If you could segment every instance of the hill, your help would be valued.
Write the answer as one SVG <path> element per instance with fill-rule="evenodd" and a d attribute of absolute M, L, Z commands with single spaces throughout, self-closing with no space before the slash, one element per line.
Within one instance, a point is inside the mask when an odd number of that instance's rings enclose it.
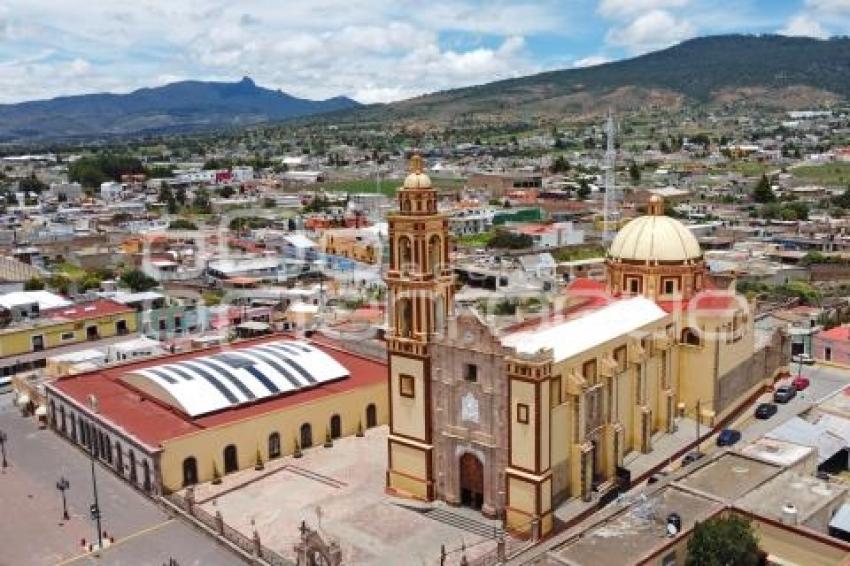
<path fill-rule="evenodd" d="M 358 103 L 348 98 L 338 97 L 320 101 L 314 101 L 294 97 L 282 92 L 259 87 L 250 79 L 246 77 L 235 83 L 191 81 L 178 82 L 154 88 L 145 88 L 126 94 L 93 94 L 55 98 L 49 100 L 0 105 L 0 142 L 103 137 L 150 133 L 181 132 L 220 127 L 246 125 L 359 107 Z"/>
<path fill-rule="evenodd" d="M 607 108 L 634 108 L 652 105 L 668 107 L 689 103 L 706 104 L 737 102 L 783 108 L 821 104 L 849 98 L 850 94 L 850 38 L 836 38 L 828 40 L 770 35 L 726 35 L 692 39 L 669 48 L 629 59 L 586 68 L 560 70 L 426 95 L 380 107 L 367 107 L 352 113 L 359 119 L 415 119 L 446 121 L 470 115 L 517 118 L 544 115 L 581 114 Z"/>

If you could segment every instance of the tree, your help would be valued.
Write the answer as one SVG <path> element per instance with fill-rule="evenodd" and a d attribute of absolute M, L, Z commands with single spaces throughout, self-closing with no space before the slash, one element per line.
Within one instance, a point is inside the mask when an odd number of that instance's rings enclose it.
<path fill-rule="evenodd" d="M 219 194 L 221 197 L 226 199 L 232 197 L 235 192 L 235 191 L 232 186 L 228 185 L 226 185 L 219 190 Z"/>
<path fill-rule="evenodd" d="M 211 210 L 211 204 L 208 191 L 204 188 L 200 188 L 196 190 L 192 205 L 198 212 L 205 213 L 209 213 Z"/>
<path fill-rule="evenodd" d="M 687 545 L 686 566 L 756 566 L 760 561 L 760 553 L 757 539 L 749 522 L 735 515 L 731 515 L 727 517 L 713 518 L 695 525 L 693 534 Z"/>
<path fill-rule="evenodd" d="M 168 229 L 173 230 L 197 230 L 197 226 L 192 222 L 188 220 L 184 219 L 176 219 L 169 223 Z"/>
<path fill-rule="evenodd" d="M 770 203 L 775 201 L 776 197 L 772 189 L 770 182 L 764 173 L 754 188 L 752 195 L 755 202 L 762 203 Z"/>
<path fill-rule="evenodd" d="M 551 171 L 553 174 L 562 173 L 569 171 L 570 165 L 567 161 L 563 156 L 558 156 L 553 162 L 551 167 Z"/>
<path fill-rule="evenodd" d="M 632 183 L 635 184 L 639 183 L 641 178 L 641 172 L 636 162 L 632 161 L 629 166 L 629 173 Z"/>
<path fill-rule="evenodd" d="M 43 290 L 45 287 L 45 283 L 41 278 L 37 277 L 32 277 L 24 283 L 24 291 L 32 291 Z"/>
<path fill-rule="evenodd" d="M 39 194 L 49 189 L 48 185 L 37 178 L 34 173 L 31 176 L 24 178 L 19 181 L 19 187 L 21 191 L 33 192 Z"/>
<path fill-rule="evenodd" d="M 48 280 L 48 287 L 62 295 L 67 295 L 69 294 L 72 281 L 69 277 L 61 273 L 58 273 L 51 276 Z"/>
<path fill-rule="evenodd" d="M 842 194 L 833 198 L 833 204 L 841 208 L 850 208 L 850 187 L 847 187 Z"/>
<path fill-rule="evenodd" d="M 523 249 L 533 247 L 533 239 L 529 236 L 525 234 L 518 234 L 510 232 L 506 230 L 497 230 L 489 239 L 487 243 L 487 248 L 516 249 Z"/>
<path fill-rule="evenodd" d="M 579 187 L 577 191 L 577 197 L 581 200 L 585 200 L 590 196 L 591 192 L 590 186 L 585 178 L 581 178 L 579 182 Z"/>
<path fill-rule="evenodd" d="M 139 270 L 132 270 L 126 272 L 121 275 L 121 282 L 128 287 L 134 292 L 144 292 L 158 286 L 158 281 Z"/>

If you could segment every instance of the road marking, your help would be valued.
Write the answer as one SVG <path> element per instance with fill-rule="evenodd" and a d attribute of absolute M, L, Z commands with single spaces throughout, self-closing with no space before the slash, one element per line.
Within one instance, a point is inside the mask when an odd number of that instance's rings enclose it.
<path fill-rule="evenodd" d="M 113 547 L 135 538 L 142 536 L 159 529 L 175 521 L 175 518 L 171 518 L 121 538 L 103 549 L 105 551 Z M 55 566 L 64 566 L 90 556 L 99 551 L 93 551 L 91 552 L 87 552 L 57 563 Z"/>

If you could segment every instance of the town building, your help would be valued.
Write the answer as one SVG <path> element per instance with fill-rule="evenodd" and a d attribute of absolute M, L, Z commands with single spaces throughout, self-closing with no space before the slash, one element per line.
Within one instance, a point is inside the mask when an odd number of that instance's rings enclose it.
<path fill-rule="evenodd" d="M 446 219 L 431 206 L 436 193 L 414 159 L 413 170 L 398 193 L 400 212 L 390 216 L 391 263 L 386 276 L 390 312 L 387 339 L 389 354 L 390 429 L 387 486 L 390 492 L 427 500 L 439 499 L 479 509 L 486 515 L 503 518 L 508 529 L 520 533 L 548 534 L 554 529 L 553 506 L 574 497 L 586 501 L 615 489 L 624 476 L 624 459 L 630 452 L 650 453 L 656 434 L 673 431 L 676 418 L 686 415 L 710 425 L 723 418 L 773 378 L 787 360 L 787 344 L 773 336 L 757 349 L 750 304 L 731 290 L 712 290 L 696 237 L 680 222 L 664 215 L 663 200 L 656 196 L 650 198 L 648 214 L 631 221 L 616 235 L 608 251 L 605 284 L 582 279 L 573 283 L 552 314 L 500 329 L 473 308 L 454 309 L 449 265 L 441 263 L 446 256 L 440 245 L 447 232 Z"/>
<path fill-rule="evenodd" d="M 80 374 L 63 376 L 46 386 L 49 424 L 55 431 L 92 454 L 115 473 L 150 494 L 167 493 L 287 455 L 387 422 L 386 367 L 383 362 L 357 355 L 320 341 L 294 340 L 277 335 L 163 357 L 137 361 Z"/>

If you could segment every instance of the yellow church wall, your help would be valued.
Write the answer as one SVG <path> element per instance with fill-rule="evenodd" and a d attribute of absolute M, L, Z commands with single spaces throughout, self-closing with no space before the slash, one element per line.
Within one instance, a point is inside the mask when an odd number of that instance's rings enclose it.
<path fill-rule="evenodd" d="M 535 413 L 538 409 L 535 404 L 535 384 L 511 378 L 510 387 L 511 428 L 510 433 L 511 437 L 510 464 L 528 470 L 535 470 L 535 444 L 536 440 L 535 429 Z M 524 424 L 518 421 L 518 407 L 521 403 L 528 407 L 528 423 Z"/>
<path fill-rule="evenodd" d="M 635 382 L 635 369 L 631 368 L 617 377 L 617 416 L 624 429 L 623 436 L 624 448 L 624 453 L 628 453 L 634 446 L 634 414 L 632 408 L 635 404 L 635 393 L 633 390 Z"/>
<path fill-rule="evenodd" d="M 391 383 L 391 397 L 393 420 L 391 432 L 422 440 L 426 438 L 425 406 L 424 379 L 424 365 L 422 361 L 416 359 L 392 355 L 390 359 Z M 414 381 L 414 397 L 403 397 L 399 391 L 401 374 L 412 376 Z"/>
<path fill-rule="evenodd" d="M 393 470 L 409 476 L 425 480 L 427 473 L 427 453 L 394 441 L 392 445 L 392 453 L 391 457 L 393 465 Z"/>
<path fill-rule="evenodd" d="M 551 410 L 545 410 L 551 407 L 550 398 L 550 389 L 546 383 L 538 385 L 540 393 L 540 405 L 539 409 L 540 415 L 540 437 L 539 441 L 540 467 L 538 471 L 549 469 L 551 460 L 550 455 L 550 441 L 551 435 L 550 431 L 551 421 Z"/>
<path fill-rule="evenodd" d="M 552 489 L 556 497 L 569 494 L 563 492 L 568 491 L 570 477 L 569 466 L 569 446 L 573 437 L 572 420 L 566 403 L 553 407 L 551 414 L 551 460 L 553 479 Z"/>
<path fill-rule="evenodd" d="M 678 358 L 679 362 L 678 367 L 679 402 L 685 404 L 685 414 L 693 415 L 698 400 L 702 408 L 709 408 L 713 405 L 714 393 L 714 343 L 709 343 L 702 346 L 694 346 L 682 344 L 678 346 L 679 352 Z"/>
<path fill-rule="evenodd" d="M 176 490 L 182 487 L 182 466 L 185 458 L 195 457 L 197 462 L 198 480 L 204 482 L 213 480 L 213 463 L 221 475 L 224 471 L 223 450 L 228 444 L 236 445 L 239 469 L 254 467 L 258 449 L 264 461 L 269 461 L 268 436 L 275 431 L 280 434 L 281 456 L 292 454 L 302 423 L 311 424 L 313 445 L 320 446 L 324 443 L 331 417 L 336 414 L 341 418 L 341 431 L 343 436 L 355 435 L 361 422 L 365 429 L 367 405 L 375 404 L 377 411 L 377 421 L 379 425 L 388 423 L 388 408 L 386 386 L 382 383 L 344 392 L 307 403 L 282 408 L 278 410 L 203 430 L 163 442 L 160 463 L 163 486 L 165 490 Z"/>

